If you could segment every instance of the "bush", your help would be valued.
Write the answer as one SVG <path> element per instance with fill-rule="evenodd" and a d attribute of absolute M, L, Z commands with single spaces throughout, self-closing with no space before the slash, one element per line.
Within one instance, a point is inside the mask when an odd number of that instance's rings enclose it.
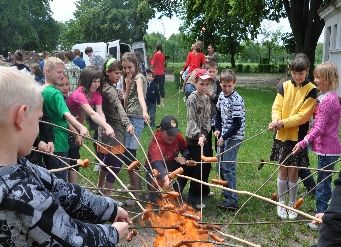
<path fill-rule="evenodd" d="M 237 72 L 243 72 L 243 68 L 244 68 L 243 64 L 237 64 L 236 67 Z"/>
<path fill-rule="evenodd" d="M 287 73 L 288 68 L 287 64 L 279 64 L 278 67 L 278 72 L 281 73 Z"/>
<path fill-rule="evenodd" d="M 251 66 L 248 64 L 244 66 L 244 72 L 246 73 L 250 73 L 251 71 Z"/>
<path fill-rule="evenodd" d="M 276 65 L 270 64 L 258 64 L 258 73 L 276 73 Z"/>

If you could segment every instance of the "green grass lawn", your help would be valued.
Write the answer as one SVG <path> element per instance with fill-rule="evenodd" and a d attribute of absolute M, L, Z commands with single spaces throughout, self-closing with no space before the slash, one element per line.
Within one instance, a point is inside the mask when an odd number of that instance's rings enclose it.
<path fill-rule="evenodd" d="M 275 225 L 229 226 L 228 232 L 262 245 L 263 246 L 311 246 L 317 237 L 317 233 L 311 231 L 303 224 L 279 224 Z M 275 171 L 276 167 L 272 166 L 265 166 L 259 171 L 257 170 L 258 164 L 257 160 L 268 159 L 271 147 L 273 135 L 270 131 L 265 133 L 247 142 L 241 146 L 238 156 L 238 161 L 254 161 L 254 164 L 242 164 L 238 165 L 238 189 L 253 192 Z M 270 88 L 251 88 L 244 87 L 236 89 L 244 98 L 246 106 L 246 116 L 247 120 L 246 131 L 246 139 L 260 132 L 266 128 L 271 117 L 271 106 L 275 97 L 275 91 Z M 181 131 L 184 132 L 186 125 L 186 108 L 183 99 L 183 94 L 178 92 L 175 83 L 167 81 L 166 86 L 166 97 L 165 107 L 157 109 L 156 123 L 159 123 L 163 116 L 169 114 L 176 116 L 178 118 Z M 276 212 L 276 207 L 260 200 L 256 199 L 252 199 L 241 211 L 233 222 L 273 221 L 277 221 Z M 215 196 L 205 201 L 207 206 L 204 210 L 204 221 L 227 223 L 234 214 L 219 210 L 216 206 L 217 202 L 222 199 L 221 192 L 217 189 L 213 189 Z M 276 181 L 277 173 L 264 188 L 260 190 L 258 194 L 268 197 L 277 190 Z M 313 214 L 314 208 L 314 199 L 307 196 L 305 202 L 301 209 L 305 212 Z M 146 127 L 140 139 L 144 148 L 147 149 L 151 136 L 150 129 Z M 83 170 L 82 173 L 96 183 L 98 174 L 90 170 Z M 120 176 L 127 184 L 127 174 L 124 170 L 120 172 Z M 143 162 L 145 158 L 140 148 L 138 151 L 138 159 Z M 316 167 L 316 157 L 311 154 L 311 166 Z M 82 157 L 91 157 L 82 147 L 81 153 Z M 218 178 L 215 166 L 211 173 L 212 178 Z M 240 196 L 240 206 L 248 198 L 245 196 Z M 303 185 L 299 185 L 299 194 L 305 191 Z M 120 187 L 117 182 L 115 185 L 118 189 Z M 81 179 L 79 183 L 86 184 Z M 88 141 L 87 144 L 92 145 Z"/>

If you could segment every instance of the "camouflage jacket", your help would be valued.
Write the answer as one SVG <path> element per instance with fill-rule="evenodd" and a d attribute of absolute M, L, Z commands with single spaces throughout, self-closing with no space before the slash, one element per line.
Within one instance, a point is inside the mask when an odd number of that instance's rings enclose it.
<path fill-rule="evenodd" d="M 75 90 L 78 88 L 79 84 L 79 79 L 80 73 L 81 71 L 79 67 L 71 61 L 65 65 L 65 67 L 64 71 L 68 78 L 70 87 L 70 94 Z"/>
<path fill-rule="evenodd" d="M 211 105 L 209 97 L 206 95 L 201 96 L 195 91 L 187 98 L 187 121 L 186 136 L 187 140 L 191 141 L 195 141 L 199 139 L 200 135 L 203 134 L 207 136 L 211 129 Z"/>

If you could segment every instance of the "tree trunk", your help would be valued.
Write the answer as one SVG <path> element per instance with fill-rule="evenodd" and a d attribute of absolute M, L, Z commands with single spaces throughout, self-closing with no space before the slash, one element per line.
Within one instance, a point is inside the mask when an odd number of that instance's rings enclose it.
<path fill-rule="evenodd" d="M 322 32 L 323 28 L 325 24 L 323 19 L 321 19 L 317 12 L 320 7 L 322 3 L 322 0 L 299 0 L 301 1 L 293 0 L 283 0 L 284 5 L 296 43 L 295 50 L 296 53 L 305 53 L 310 61 L 310 65 L 309 78 L 313 81 L 313 74 L 315 58 L 315 51 L 317 44 L 319 38 Z"/>
<path fill-rule="evenodd" d="M 232 68 L 236 68 L 235 59 L 235 53 L 231 52 L 230 55 L 231 56 L 230 60 L 231 66 Z"/>

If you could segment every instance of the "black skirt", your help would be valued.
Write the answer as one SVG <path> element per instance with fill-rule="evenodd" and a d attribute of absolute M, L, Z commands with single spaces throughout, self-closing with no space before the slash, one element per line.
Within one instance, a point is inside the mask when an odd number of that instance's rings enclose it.
<path fill-rule="evenodd" d="M 302 167 L 307 167 L 309 164 L 308 150 L 307 148 L 303 150 L 299 153 L 295 155 L 292 155 L 288 158 L 287 158 L 291 153 L 294 147 L 297 143 L 298 142 L 292 141 L 285 141 L 283 142 L 279 140 L 275 139 L 272 146 L 272 150 L 270 158 L 271 161 L 276 161 L 281 164 L 285 159 L 284 165 Z"/>

